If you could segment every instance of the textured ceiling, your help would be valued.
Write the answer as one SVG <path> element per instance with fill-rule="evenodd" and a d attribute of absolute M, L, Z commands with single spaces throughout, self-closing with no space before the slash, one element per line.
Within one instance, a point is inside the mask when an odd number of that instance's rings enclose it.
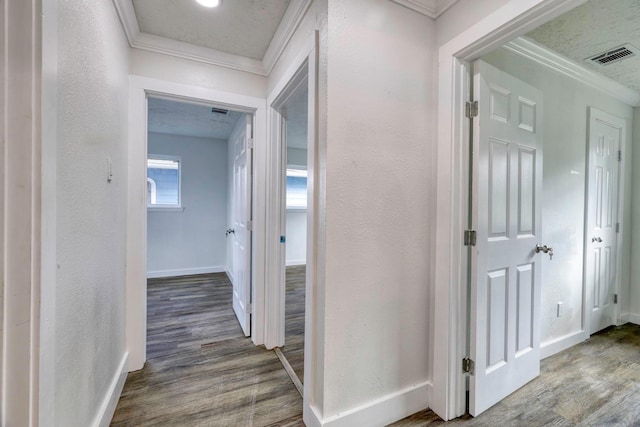
<path fill-rule="evenodd" d="M 147 33 L 254 59 L 262 60 L 277 28 L 291 0 L 222 0 L 221 5 L 215 8 L 207 8 L 200 5 L 194 0 L 132 0 L 140 31 Z"/>
<path fill-rule="evenodd" d="M 635 56 L 604 66 L 596 65 L 584 59 L 615 47 L 628 43 L 640 49 L 640 0 L 592 0 L 580 6 L 530 32 L 527 36 L 561 54 L 593 70 L 601 73 L 631 88 L 640 91 L 640 50 Z"/>
<path fill-rule="evenodd" d="M 161 133 L 209 138 L 228 139 L 242 113 L 230 111 L 228 115 L 217 114 L 211 112 L 211 107 L 199 105 L 154 98 L 148 98 L 148 128 L 149 132 Z"/>
<path fill-rule="evenodd" d="M 307 149 L 308 140 L 307 139 L 308 115 L 308 93 L 306 89 L 296 94 L 285 106 L 286 111 L 287 135 L 287 147 L 292 148 Z"/>

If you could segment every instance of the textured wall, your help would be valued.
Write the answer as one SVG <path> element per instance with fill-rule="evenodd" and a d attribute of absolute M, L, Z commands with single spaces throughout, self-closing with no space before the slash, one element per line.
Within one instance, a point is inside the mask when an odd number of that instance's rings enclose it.
<path fill-rule="evenodd" d="M 130 70 L 131 74 L 178 83 L 257 97 L 266 97 L 267 81 L 266 77 L 213 65 L 160 54 L 137 49 L 131 49 L 130 54 L 131 65 Z"/>
<path fill-rule="evenodd" d="M 56 329 L 55 357 L 56 363 L 55 426 L 90 426 L 125 353 L 125 225 L 127 182 L 128 61 L 129 49 L 112 2 L 108 0 L 85 2 L 66 0 L 58 3 L 59 52 L 58 73 L 57 228 Z M 113 166 L 113 181 L 108 183 L 106 177 L 106 157 L 111 159 Z"/>
<path fill-rule="evenodd" d="M 328 61 L 328 108 L 326 146 L 326 243 L 324 341 L 325 377 L 324 418 L 338 414 L 428 380 L 428 366 L 431 349 L 428 342 L 430 282 L 430 232 L 433 220 L 430 208 L 434 195 L 433 97 L 434 93 L 434 25 L 432 20 L 386 0 L 338 0 L 329 2 Z"/>
<path fill-rule="evenodd" d="M 541 338 L 542 342 L 581 330 L 583 287 L 585 180 L 588 123 L 587 118 L 588 107 L 592 106 L 627 120 L 627 139 L 622 151 L 630 152 L 631 140 L 632 108 L 614 99 L 536 64 L 499 49 L 485 57 L 488 62 L 543 91 L 544 97 L 543 194 L 542 217 L 542 243 L 554 247 L 553 262 L 543 262 L 542 277 Z M 623 276 L 621 280 L 624 289 L 628 288 L 630 238 L 624 239 L 623 256 Z M 623 217 L 629 224 L 630 210 L 630 166 L 625 177 L 627 206 Z M 562 317 L 556 317 L 556 305 L 559 300 L 564 302 L 564 313 Z"/>
<path fill-rule="evenodd" d="M 451 40 L 498 9 L 512 0 L 458 0 L 454 5 L 437 18 L 436 22 L 437 46 L 439 47 Z"/>
<path fill-rule="evenodd" d="M 148 154 L 172 155 L 181 157 L 181 200 L 184 211 L 180 212 L 173 211 L 149 210 L 147 216 L 147 271 L 156 277 L 160 275 L 193 274 L 207 270 L 218 270 L 226 265 L 226 244 L 225 231 L 227 227 L 227 141 L 154 133 L 150 133 L 148 139 Z"/>

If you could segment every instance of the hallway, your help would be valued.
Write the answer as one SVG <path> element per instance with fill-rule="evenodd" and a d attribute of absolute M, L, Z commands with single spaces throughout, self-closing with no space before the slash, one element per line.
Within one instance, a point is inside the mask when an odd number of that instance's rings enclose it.
<path fill-rule="evenodd" d="M 184 426 L 302 426 L 302 400 L 274 352 L 256 346 L 243 335 L 231 307 L 231 284 L 224 272 L 180 278 L 150 279 L 148 283 L 148 359 L 144 369 L 129 374 L 111 426 L 147 426 L 151 425 Z"/>

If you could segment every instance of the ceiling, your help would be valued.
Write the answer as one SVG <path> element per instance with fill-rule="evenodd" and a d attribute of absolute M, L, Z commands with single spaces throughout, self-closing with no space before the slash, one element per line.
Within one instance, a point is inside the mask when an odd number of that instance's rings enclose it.
<path fill-rule="evenodd" d="M 602 52 L 629 43 L 638 49 L 640 49 L 640 0 L 591 0 L 586 3 L 547 23 L 527 34 L 529 38 L 575 61 L 591 70 L 596 71 L 633 89 L 640 91 L 640 50 L 633 57 L 628 57 L 622 61 L 603 66 L 584 60 Z"/>
<path fill-rule="evenodd" d="M 133 0 L 133 6 L 140 31 L 146 33 L 253 59 L 262 60 L 291 0 L 223 0 L 220 6 L 213 8 L 207 8 L 200 5 L 194 0 Z"/>
<path fill-rule="evenodd" d="M 229 111 L 228 115 L 212 113 L 210 106 L 201 105 L 156 98 L 148 98 L 148 131 L 151 132 L 207 138 L 228 139 L 238 120 L 244 113 Z"/>

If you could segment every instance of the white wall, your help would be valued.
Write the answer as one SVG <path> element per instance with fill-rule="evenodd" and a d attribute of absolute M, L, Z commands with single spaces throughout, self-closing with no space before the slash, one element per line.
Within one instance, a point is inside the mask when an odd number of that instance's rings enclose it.
<path fill-rule="evenodd" d="M 542 218 L 542 243 L 554 248 L 553 261 L 543 260 L 542 277 L 541 338 L 543 343 L 581 330 L 583 287 L 584 227 L 588 114 L 588 107 L 592 106 L 627 120 L 627 139 L 623 148 L 623 153 L 630 153 L 633 109 L 625 104 L 546 68 L 500 49 L 483 58 L 488 62 L 543 91 L 544 97 L 543 193 Z M 623 275 L 621 280 L 623 290 L 628 288 L 630 240 L 629 235 L 619 235 L 623 240 Z M 627 205 L 622 217 L 625 224 L 630 224 L 631 169 L 629 161 L 625 181 Z M 564 315 L 558 318 L 556 314 L 556 305 L 558 301 L 564 302 Z"/>
<path fill-rule="evenodd" d="M 427 405 L 428 368 L 431 349 L 428 341 L 430 284 L 431 231 L 434 220 L 430 206 L 434 198 L 434 110 L 435 25 L 432 20 L 386 0 L 338 0 L 329 2 L 329 8 L 326 141 L 321 140 L 326 158 L 326 199 L 324 295 L 324 364 L 329 368 L 324 371 L 324 417 L 338 416 L 349 410 L 370 411 L 361 406 L 389 398 L 395 411 L 382 411 L 379 418 L 367 422 L 374 424 L 389 423 L 398 415 L 407 415 Z"/>
<path fill-rule="evenodd" d="M 130 49 L 131 74 L 178 83 L 246 95 L 266 98 L 267 78 L 263 76 L 199 62 L 137 49 Z"/>
<path fill-rule="evenodd" d="M 58 2 L 58 65 L 57 96 L 58 100 L 57 199 L 57 258 L 55 334 L 55 368 L 55 418 L 48 423 L 63 426 L 87 426 L 100 421 L 100 414 L 120 376 L 121 364 L 125 355 L 125 246 L 127 190 L 127 145 L 129 48 L 113 5 L 109 0 L 89 2 Z M 113 182 L 107 183 L 106 164 L 107 156 L 112 160 Z"/>
<path fill-rule="evenodd" d="M 486 17 L 509 2 L 511 0 L 459 0 L 436 19 L 437 46 L 441 46 Z"/>
<path fill-rule="evenodd" d="M 224 271 L 226 264 L 227 192 L 227 140 L 222 140 L 154 133 L 149 133 L 148 142 L 148 153 L 154 154 L 180 156 L 181 160 L 181 200 L 184 211 L 163 211 L 159 209 L 149 209 L 147 216 L 147 261 L 148 277 L 163 277 Z"/>
<path fill-rule="evenodd" d="M 640 107 L 634 108 L 634 123 L 632 136 L 634 148 L 633 152 L 632 173 L 632 221 L 631 238 L 633 243 L 631 257 L 630 285 L 628 297 L 627 299 L 623 293 L 623 299 L 628 302 L 627 307 L 623 306 L 623 312 L 635 314 L 633 321 L 640 324 L 640 223 L 640 121 Z"/>

